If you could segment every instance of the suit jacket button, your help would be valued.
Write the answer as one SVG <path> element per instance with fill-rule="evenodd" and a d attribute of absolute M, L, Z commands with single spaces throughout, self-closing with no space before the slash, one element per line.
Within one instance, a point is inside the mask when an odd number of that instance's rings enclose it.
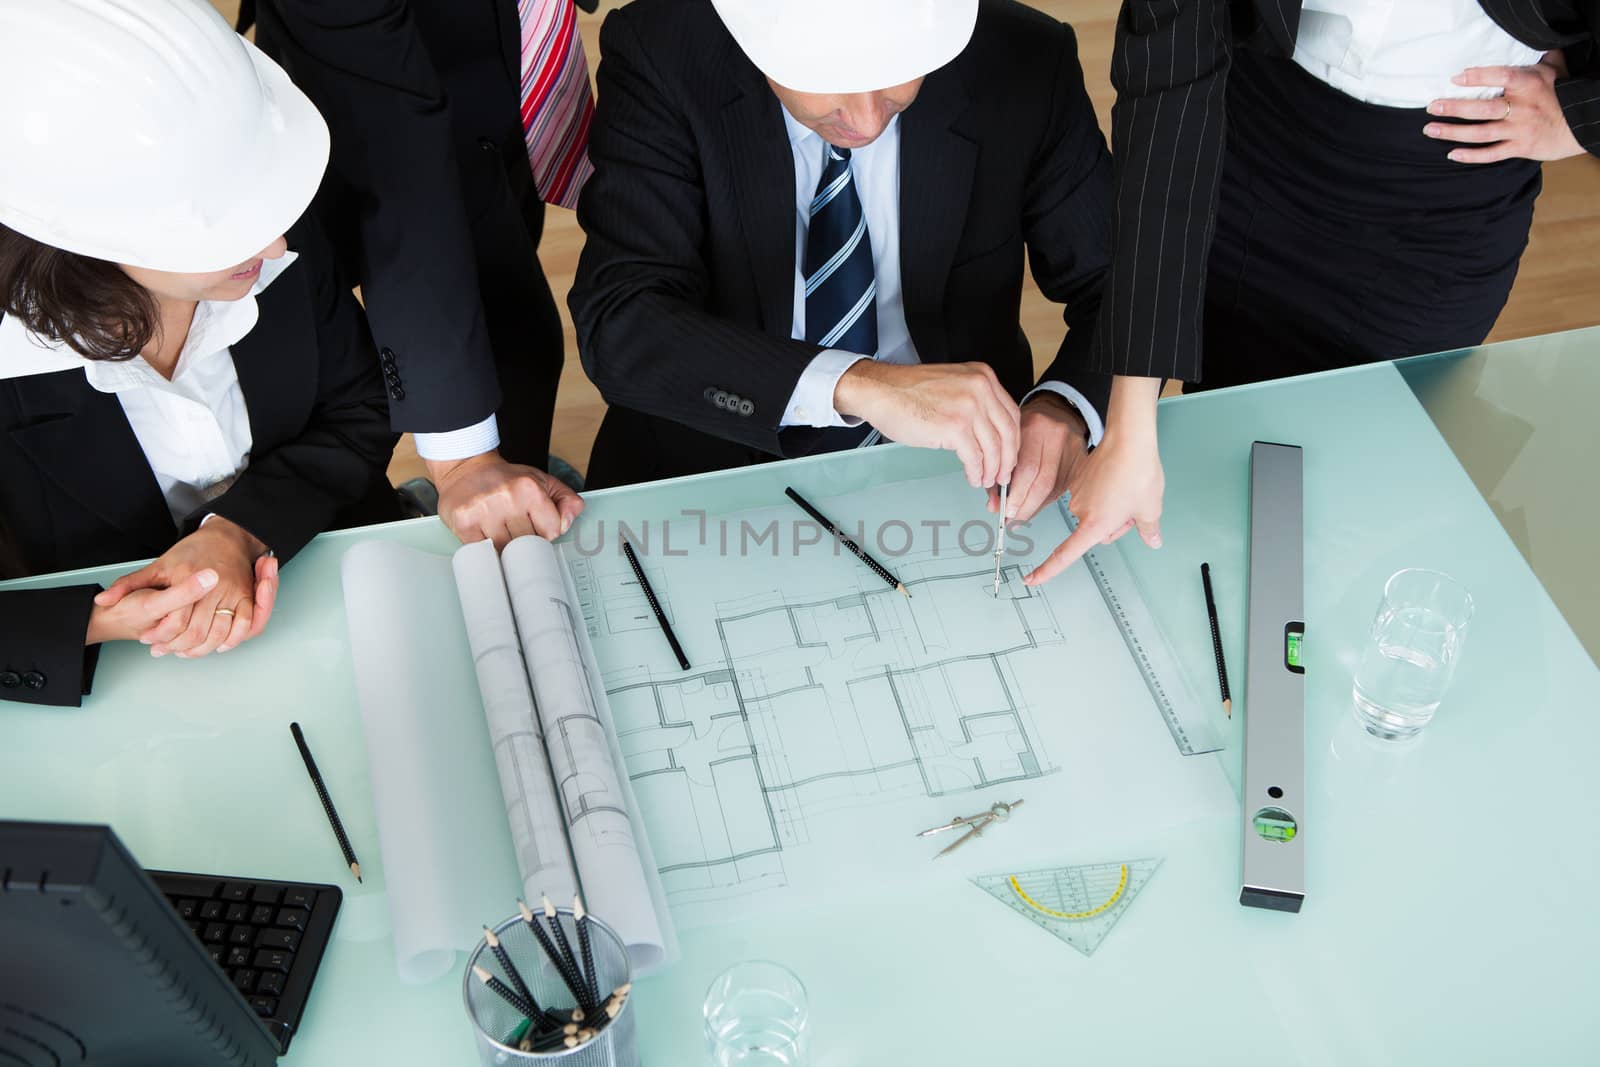
<path fill-rule="evenodd" d="M 754 403 L 748 399 L 741 399 L 738 406 L 738 413 L 742 416 L 748 416 L 752 414 L 754 410 Z"/>
<path fill-rule="evenodd" d="M 43 673 L 36 671 L 28 671 L 22 677 L 23 683 L 27 688 L 36 690 L 41 689 L 46 685 L 46 677 Z"/>
<path fill-rule="evenodd" d="M 393 367 L 396 358 L 392 349 L 385 347 L 380 350 L 380 360 L 385 367 Z"/>
<path fill-rule="evenodd" d="M 398 386 L 392 386 L 389 390 L 389 394 L 392 399 L 398 401 L 403 400 L 405 393 L 404 389 Z"/>
<path fill-rule="evenodd" d="M 22 684 L 22 677 L 18 672 L 10 670 L 0 671 L 0 687 L 9 689 L 17 687 Z"/>
<path fill-rule="evenodd" d="M 720 389 L 716 391 L 713 401 L 718 408 L 727 408 L 730 401 L 730 394 Z"/>

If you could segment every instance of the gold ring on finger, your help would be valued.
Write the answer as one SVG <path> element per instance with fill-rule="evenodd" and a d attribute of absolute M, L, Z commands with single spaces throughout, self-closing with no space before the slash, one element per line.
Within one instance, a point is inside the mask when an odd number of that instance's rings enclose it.
<path fill-rule="evenodd" d="M 223 616 L 231 618 L 235 616 L 235 612 L 231 609 L 225 608 L 219 608 L 214 611 L 214 616 Z"/>

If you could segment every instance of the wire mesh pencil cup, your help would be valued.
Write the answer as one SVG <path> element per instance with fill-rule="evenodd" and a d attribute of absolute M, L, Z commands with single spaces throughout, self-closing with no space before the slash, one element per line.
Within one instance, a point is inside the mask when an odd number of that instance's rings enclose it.
<path fill-rule="evenodd" d="M 479 942 L 467 961 L 463 981 L 464 1000 L 483 1066 L 559 1064 L 563 1067 L 640 1067 L 630 995 L 623 999 L 619 1013 L 585 1041 L 573 1047 L 541 1052 L 520 1050 L 515 1036 L 525 1017 L 474 975 L 473 966 L 480 966 L 508 985 L 511 979 L 483 939 Z M 513 916 L 493 927 L 501 946 L 542 1008 L 551 1009 L 564 1018 L 574 1005 L 574 996 L 521 917 Z M 599 999 L 603 1005 L 612 991 L 630 982 L 631 971 L 625 945 L 612 929 L 590 915 L 587 922 Z M 557 909 L 557 919 L 572 947 L 580 943 L 571 909 Z M 586 1019 L 579 1027 L 593 1027 L 596 1020 Z"/>

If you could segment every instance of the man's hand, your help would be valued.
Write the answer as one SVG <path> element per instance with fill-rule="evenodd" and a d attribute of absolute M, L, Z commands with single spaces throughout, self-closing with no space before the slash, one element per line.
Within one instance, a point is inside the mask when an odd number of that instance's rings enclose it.
<path fill-rule="evenodd" d="M 121 577 L 95 598 L 96 610 L 116 608 L 143 590 L 182 590 L 203 573 L 211 573 L 212 582 L 203 595 L 180 601 L 137 635 L 156 658 L 174 652 L 181 658 L 196 658 L 214 651 L 226 651 L 260 633 L 270 615 L 277 584 L 277 560 L 266 556 L 267 548 L 258 539 L 226 518 L 214 516 L 146 567 Z"/>
<path fill-rule="evenodd" d="M 1159 396 L 1161 379 L 1120 377 L 1114 378 L 1105 434 L 1101 445 L 1071 472 L 1069 508 L 1079 522 L 1077 530 L 1025 579 L 1025 585 L 1038 586 L 1065 569 L 1097 543 L 1111 543 L 1135 526 L 1146 544 L 1155 549 L 1162 545 L 1159 528 L 1164 481 L 1156 434 L 1155 403 Z"/>
<path fill-rule="evenodd" d="M 1456 162 L 1480 164 L 1516 158 L 1546 161 L 1581 155 L 1584 151 L 1565 119 L 1554 85 L 1557 79 L 1566 75 L 1565 58 L 1561 51 L 1552 51 L 1531 67 L 1471 67 L 1451 79 L 1458 85 L 1502 87 L 1504 95 L 1486 100 L 1445 98 L 1433 101 L 1428 108 L 1429 114 L 1481 121 L 1475 124 L 1431 123 L 1424 128 L 1427 136 L 1442 140 L 1487 146 L 1455 149 L 1448 156 Z"/>
<path fill-rule="evenodd" d="M 1072 473 L 1087 454 L 1088 428 L 1080 413 L 1060 395 L 1042 390 L 1025 403 L 1021 410 L 1019 459 L 1010 481 L 1007 494 L 1008 522 L 1025 523 L 1065 491 Z M 989 510 L 996 513 L 999 505 L 998 488 L 991 488 Z"/>
<path fill-rule="evenodd" d="M 863 419 L 889 439 L 917 447 L 947 449 L 957 454 L 974 489 L 1009 481 L 1017 461 L 1020 434 L 1019 411 L 988 365 L 980 363 L 900 365 L 861 359 L 839 378 L 834 391 L 834 409 L 844 416 Z"/>
<path fill-rule="evenodd" d="M 427 461 L 427 468 L 439 494 L 439 516 L 463 544 L 488 539 L 500 550 L 515 537 L 533 534 L 552 540 L 564 534 L 584 508 L 583 499 L 558 479 L 533 467 L 506 462 L 494 451 L 466 459 L 449 461 Z"/>

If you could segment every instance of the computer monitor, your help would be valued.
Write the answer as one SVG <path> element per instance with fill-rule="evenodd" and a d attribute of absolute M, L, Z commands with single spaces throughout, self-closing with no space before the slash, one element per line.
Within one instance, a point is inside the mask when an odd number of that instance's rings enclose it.
<path fill-rule="evenodd" d="M 277 1062 L 278 1048 L 251 1008 L 112 831 L 106 826 L 0 821 L 0 1063 L 126 1065 L 266 1067 Z"/>

